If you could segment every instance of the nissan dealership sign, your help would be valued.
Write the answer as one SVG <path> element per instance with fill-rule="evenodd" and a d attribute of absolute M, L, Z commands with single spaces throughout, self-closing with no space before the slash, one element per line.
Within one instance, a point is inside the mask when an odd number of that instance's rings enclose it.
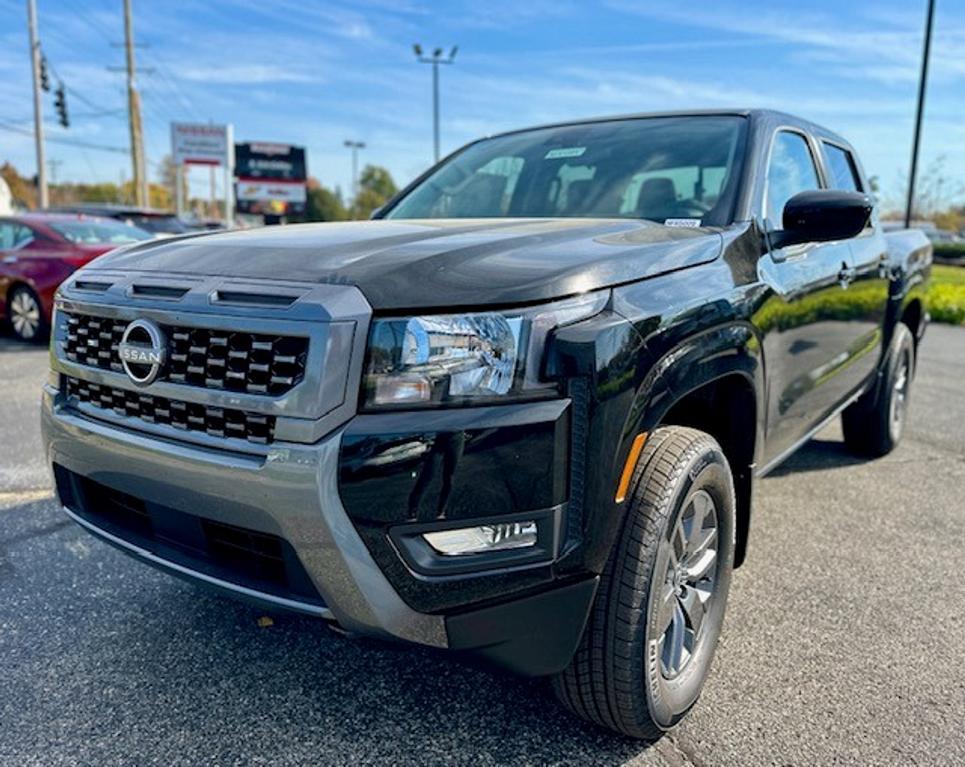
<path fill-rule="evenodd" d="M 307 196 L 306 184 L 307 171 L 304 147 L 271 142 L 248 142 L 235 144 L 234 148 L 237 179 L 236 193 L 238 210 L 247 213 L 277 215 L 299 214 L 305 211 Z"/>
<path fill-rule="evenodd" d="M 178 165 L 191 164 L 228 166 L 229 162 L 229 130 L 227 125 L 172 123 L 172 152 L 174 163 Z"/>

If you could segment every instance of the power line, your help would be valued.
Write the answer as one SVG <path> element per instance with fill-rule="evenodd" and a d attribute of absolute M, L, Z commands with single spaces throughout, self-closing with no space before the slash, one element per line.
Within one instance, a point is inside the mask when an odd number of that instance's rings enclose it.
<path fill-rule="evenodd" d="M 78 91 L 67 84 L 54 65 L 48 60 L 47 64 L 56 79 L 63 83 L 66 91 L 72 96 L 92 109 L 98 112 L 105 114 L 122 111 L 122 108 L 108 108 L 93 101 Z"/>
<path fill-rule="evenodd" d="M 128 154 L 128 149 L 78 140 L 53 136 L 48 136 L 44 139 L 48 142 L 53 142 L 90 149 L 124 154 Z M 33 131 L 0 121 L 0 130 L 2 130 L 27 136 L 33 137 L 34 133 Z"/>
<path fill-rule="evenodd" d="M 166 64 L 158 56 L 152 55 L 147 58 L 157 66 L 157 73 L 162 81 L 174 96 L 186 114 L 199 121 L 203 119 L 192 102 L 178 83 L 176 78 Z"/>
<path fill-rule="evenodd" d="M 93 17 L 86 13 L 79 13 L 75 16 L 80 21 L 106 39 L 109 43 L 113 42 L 111 33 L 103 26 L 99 22 L 95 22 Z"/>

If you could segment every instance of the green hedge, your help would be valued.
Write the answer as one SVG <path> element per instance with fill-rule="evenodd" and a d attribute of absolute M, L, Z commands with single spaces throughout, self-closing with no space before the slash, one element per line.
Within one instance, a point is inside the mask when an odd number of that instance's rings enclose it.
<path fill-rule="evenodd" d="M 934 265 L 932 273 L 932 278 L 928 293 L 928 308 L 933 321 L 957 325 L 965 325 L 965 267 L 941 265 Z"/>
<path fill-rule="evenodd" d="M 778 296 L 771 297 L 754 315 L 754 323 L 765 332 L 772 329 L 787 330 L 809 322 L 832 320 L 846 321 L 865 317 L 887 300 L 883 287 L 872 284 L 857 284 L 846 291 L 832 289 L 807 296 L 791 303 L 786 303 Z M 933 321 L 956 325 L 965 325 L 965 266 L 934 265 L 927 296 L 928 310 Z"/>
<path fill-rule="evenodd" d="M 965 243 L 943 243 L 934 245 L 934 257 L 950 260 L 965 260 Z"/>

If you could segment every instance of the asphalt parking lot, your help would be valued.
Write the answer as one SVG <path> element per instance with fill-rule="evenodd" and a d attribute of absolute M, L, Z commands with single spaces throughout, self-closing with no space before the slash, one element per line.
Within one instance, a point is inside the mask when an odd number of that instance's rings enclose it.
<path fill-rule="evenodd" d="M 926 338 L 913 395 L 910 428 L 896 453 L 875 462 L 858 461 L 845 454 L 835 425 L 759 485 L 749 561 L 735 576 L 723 637 L 705 694 L 683 727 L 650 747 L 588 726 L 560 711 L 543 684 L 480 670 L 435 652 L 339 637 L 314 621 L 278 614 L 263 628 L 256 609 L 213 596 L 131 561 L 69 523 L 52 501 L 40 449 L 36 400 L 47 366 L 46 351 L 0 340 L 0 765 L 407 764 L 741 765 L 745 764 L 965 764 L 965 616 L 965 395 L 965 330 L 934 326 Z"/>

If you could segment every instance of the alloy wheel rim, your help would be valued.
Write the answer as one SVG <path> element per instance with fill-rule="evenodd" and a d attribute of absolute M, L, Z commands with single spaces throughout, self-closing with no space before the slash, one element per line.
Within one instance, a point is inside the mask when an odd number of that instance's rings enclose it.
<path fill-rule="evenodd" d="M 667 551 L 667 568 L 659 596 L 660 602 L 657 617 L 658 650 L 662 675 L 667 679 L 673 679 L 683 672 L 694 655 L 705 633 L 706 617 L 712 603 L 717 577 L 718 545 L 718 519 L 717 506 L 708 492 L 700 490 L 691 496 L 679 515 L 669 538 L 662 542 Z"/>
<path fill-rule="evenodd" d="M 40 323 L 40 308 L 33 296 L 26 292 L 21 291 L 14 296 L 11 303 L 11 321 L 15 331 L 21 338 L 32 339 L 38 331 Z"/>
<path fill-rule="evenodd" d="M 890 420 L 893 435 L 896 436 L 900 434 L 902 428 L 907 401 L 910 366 L 907 351 L 902 356 L 900 366 L 896 375 L 893 387 L 893 394 L 891 400 L 891 407 Z"/>

